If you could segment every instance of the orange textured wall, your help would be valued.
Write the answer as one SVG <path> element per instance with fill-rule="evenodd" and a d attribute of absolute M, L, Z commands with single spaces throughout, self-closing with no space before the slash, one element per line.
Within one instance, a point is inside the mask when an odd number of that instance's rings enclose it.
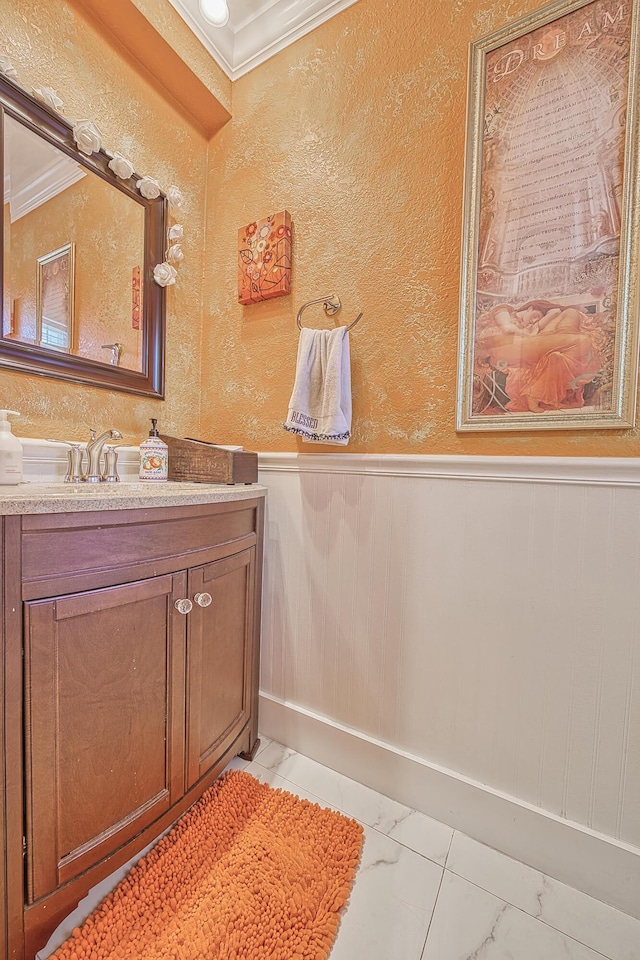
<path fill-rule="evenodd" d="M 177 183 L 187 199 L 181 218 L 185 228 L 184 253 L 179 283 L 167 292 L 167 361 L 165 402 L 0 370 L 0 406 L 20 410 L 23 416 L 14 424 L 17 436 L 87 438 L 89 424 L 99 429 L 116 426 L 132 444 L 148 435 L 148 417 L 157 417 L 163 431 L 193 436 L 199 425 L 199 387 L 203 254 L 204 211 L 203 188 L 206 181 L 207 143 L 203 136 L 185 123 L 183 115 L 131 66 L 129 59 L 113 48 L 73 5 L 63 0 L 48 5 L 34 0 L 0 0 L 0 51 L 11 59 L 18 73 L 18 82 L 26 88 L 52 86 L 64 102 L 64 114 L 71 120 L 90 117 L 102 131 L 105 145 L 130 157 L 138 173 L 153 176 L 164 186 Z M 100 269 L 99 249 L 94 269 Z"/>
<path fill-rule="evenodd" d="M 253 449 L 317 451 L 323 448 L 305 444 L 281 430 L 293 381 L 297 341 L 295 315 L 302 302 L 335 290 L 342 298 L 345 321 L 363 309 L 365 316 L 352 335 L 354 426 L 352 443 L 335 451 L 633 456 L 638 453 L 638 430 L 457 435 L 455 429 L 457 323 L 468 42 L 542 5 L 536 0 L 362 0 L 233 84 L 232 119 L 209 144 L 132 64 L 131 57 L 112 47 L 70 0 L 48 5 L 31 0 L 0 0 L 0 49 L 13 60 L 24 87 L 54 86 L 64 101 L 69 118 L 90 117 L 102 128 L 106 143 L 130 155 L 138 170 L 168 184 L 176 182 L 186 194 L 184 259 L 178 285 L 168 291 L 166 403 L 0 370 L 0 404 L 23 411 L 16 433 L 27 436 L 86 437 L 86 424 L 119 427 L 131 441 L 146 435 L 147 418 L 156 415 L 167 432 L 241 443 Z M 294 219 L 293 296 L 243 308 L 236 302 L 236 239 L 239 226 L 286 207 Z M 161 8 L 167 0 L 145 0 Z"/>
<path fill-rule="evenodd" d="M 352 441 L 344 452 L 637 456 L 638 430 L 456 434 L 455 407 L 460 252 L 468 43 L 544 4 L 530 0 L 362 0 L 233 84 L 232 121 L 213 139 L 209 172 L 203 347 L 202 431 L 205 436 L 258 449 L 314 451 L 328 449 L 304 443 L 282 431 L 293 380 L 297 345 L 296 312 L 303 302 L 335 291 L 342 297 L 342 323 L 364 310 L 364 317 L 351 336 L 354 415 Z M 292 296 L 242 308 L 236 302 L 236 233 L 240 226 L 286 207 L 295 222 Z"/>

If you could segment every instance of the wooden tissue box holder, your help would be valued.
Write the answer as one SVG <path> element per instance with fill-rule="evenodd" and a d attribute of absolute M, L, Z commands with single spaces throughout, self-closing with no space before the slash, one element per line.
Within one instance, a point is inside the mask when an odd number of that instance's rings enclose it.
<path fill-rule="evenodd" d="M 161 434 L 161 439 L 168 445 L 168 480 L 173 481 L 234 484 L 239 483 L 250 484 L 258 481 L 258 457 L 256 452 L 228 450 L 210 443 L 189 439 L 181 439 Z"/>

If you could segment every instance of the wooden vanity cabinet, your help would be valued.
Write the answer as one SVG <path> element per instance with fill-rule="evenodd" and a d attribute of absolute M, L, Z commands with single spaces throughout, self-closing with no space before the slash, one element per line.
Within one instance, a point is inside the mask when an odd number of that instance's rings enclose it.
<path fill-rule="evenodd" d="M 31 960 L 58 924 L 94 884 L 133 856 L 178 817 L 203 793 L 234 754 L 251 752 L 256 743 L 263 500 L 256 498 L 202 505 L 66 514 L 40 514 L 4 518 L 5 653 L 3 667 L 11 678 L 21 674 L 20 687 L 5 685 L 5 771 L 9 773 L 1 830 L 5 830 L 7 855 L 0 882 L 6 884 L 5 956 Z M 11 622 L 13 598 L 20 596 L 20 617 Z M 10 718 L 23 714 L 19 733 L 9 727 Z"/>
<path fill-rule="evenodd" d="M 186 596 L 186 575 L 182 573 L 25 604 L 25 783 L 27 903 L 37 901 L 117 849 L 168 810 L 184 794 L 184 694 L 186 618 L 173 609 L 174 601 Z"/>
<path fill-rule="evenodd" d="M 248 660 L 250 645 L 247 641 L 254 629 L 252 600 L 256 591 L 256 563 L 255 548 L 249 549 L 189 571 L 189 598 L 211 597 L 211 603 L 202 607 L 196 601 L 188 617 L 186 697 L 186 787 L 190 788 L 200 780 L 237 737 L 237 730 L 245 728 L 257 708 L 253 696 L 251 665 Z"/>

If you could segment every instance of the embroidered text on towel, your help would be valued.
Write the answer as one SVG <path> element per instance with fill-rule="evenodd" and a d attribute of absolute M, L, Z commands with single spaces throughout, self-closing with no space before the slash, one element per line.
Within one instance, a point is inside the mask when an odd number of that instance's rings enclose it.
<path fill-rule="evenodd" d="M 294 422 L 313 429 L 317 428 L 318 424 L 318 419 L 295 411 L 293 411 L 290 418 Z"/>

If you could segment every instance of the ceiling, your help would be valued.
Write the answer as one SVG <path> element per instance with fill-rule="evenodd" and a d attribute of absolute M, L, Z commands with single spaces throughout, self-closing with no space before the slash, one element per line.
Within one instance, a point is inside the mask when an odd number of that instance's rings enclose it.
<path fill-rule="evenodd" d="M 230 12 L 229 21 L 225 27 L 215 27 L 205 21 L 199 11 L 198 0 L 168 0 L 224 71 L 233 81 L 357 1 L 353 0 L 227 0 Z"/>

